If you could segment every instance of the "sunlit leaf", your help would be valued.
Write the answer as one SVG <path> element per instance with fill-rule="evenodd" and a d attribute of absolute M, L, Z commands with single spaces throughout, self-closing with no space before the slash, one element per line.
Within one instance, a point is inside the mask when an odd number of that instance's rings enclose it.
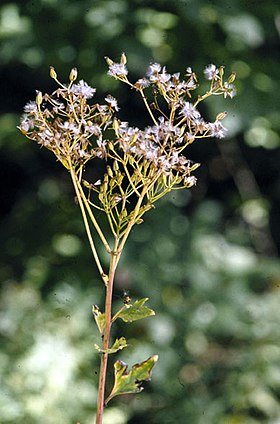
<path fill-rule="evenodd" d="M 97 349 L 99 353 L 103 353 L 107 352 L 109 354 L 115 353 L 118 351 L 123 349 L 128 346 L 126 339 L 123 337 L 120 338 L 115 340 L 113 346 L 106 351 L 101 348 L 96 344 L 95 343 L 95 348 Z"/>
<path fill-rule="evenodd" d="M 106 404 L 115 396 L 124 394 L 137 393 L 142 391 L 144 387 L 141 387 L 142 382 L 147 381 L 151 379 L 151 372 L 153 367 L 158 359 L 158 355 L 153 355 L 146 360 L 140 363 L 135 364 L 129 372 L 127 371 L 128 365 L 120 360 L 116 361 L 114 365 L 115 371 L 115 380 L 113 388 L 111 393 L 107 399 Z"/>
<path fill-rule="evenodd" d="M 93 315 L 100 333 L 101 334 L 102 334 L 105 327 L 105 314 L 101 312 L 98 306 L 97 305 L 93 305 L 92 310 Z"/>
<path fill-rule="evenodd" d="M 151 309 L 145 306 L 144 305 L 148 299 L 149 298 L 144 298 L 134 302 L 133 304 L 128 304 L 119 311 L 115 316 L 113 320 L 117 318 L 121 318 L 124 322 L 132 322 L 146 317 L 155 315 L 155 312 Z"/>

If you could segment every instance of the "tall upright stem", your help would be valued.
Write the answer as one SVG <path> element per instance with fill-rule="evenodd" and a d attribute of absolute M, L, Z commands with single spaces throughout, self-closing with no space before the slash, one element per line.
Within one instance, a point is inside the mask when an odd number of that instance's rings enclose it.
<path fill-rule="evenodd" d="M 106 381 L 106 375 L 108 359 L 108 352 L 110 340 L 110 335 L 112 320 L 112 300 L 113 288 L 115 273 L 117 265 L 121 252 L 117 253 L 115 248 L 111 254 L 110 261 L 110 265 L 108 283 L 106 287 L 105 312 L 105 327 L 102 336 L 102 350 L 100 364 L 99 380 L 98 395 L 97 410 L 96 419 L 96 424 L 102 424 L 102 420 L 104 407 L 105 385 Z"/>
<path fill-rule="evenodd" d="M 102 420 L 104 408 L 104 403 L 106 379 L 106 375 L 108 360 L 108 353 L 112 320 L 112 299 L 114 279 L 117 266 L 121 256 L 124 245 L 131 230 L 134 224 L 146 192 L 144 188 L 136 205 L 133 218 L 128 226 L 125 234 L 120 244 L 118 239 L 116 239 L 114 248 L 110 255 L 110 265 L 108 279 L 108 283 L 106 286 L 105 313 L 105 327 L 102 336 L 102 349 L 100 365 L 99 380 L 96 424 L 102 424 Z"/>

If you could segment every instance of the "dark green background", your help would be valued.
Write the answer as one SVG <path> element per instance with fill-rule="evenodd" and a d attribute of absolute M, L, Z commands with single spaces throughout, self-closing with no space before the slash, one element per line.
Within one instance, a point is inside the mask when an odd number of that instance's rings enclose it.
<path fill-rule="evenodd" d="M 229 129 L 229 137 L 223 141 L 200 141 L 189 150 L 188 157 L 203 164 L 197 172 L 198 184 L 193 190 L 173 194 L 159 202 L 156 209 L 147 215 L 143 224 L 135 229 L 129 241 L 118 273 L 114 300 L 116 307 L 121 305 L 120 290 L 129 288 L 133 298 L 150 297 L 149 306 L 156 310 L 156 316 L 130 325 L 121 325 L 115 329 L 115 336 L 126 336 L 131 347 L 117 356 L 132 365 L 155 353 L 161 355 L 151 380 L 140 395 L 115 398 L 106 411 L 104 424 L 254 424 L 259 423 L 276 424 L 280 423 L 280 311 L 280 266 L 277 256 L 280 245 L 279 211 L 280 207 L 279 149 L 280 141 L 279 50 L 280 12 L 276 2 L 271 0 L 189 0 L 161 1 L 119 0 L 114 1 L 24 0 L 18 2 L 2 1 L 0 8 L 0 69 L 1 99 L 0 132 L 1 246 L 0 269 L 1 291 L 0 335 L 1 339 L 0 368 L 0 422 L 33 424 L 92 423 L 95 410 L 96 388 L 99 359 L 93 345 L 99 341 L 91 315 L 91 304 L 102 304 L 103 290 L 90 255 L 79 212 L 73 200 L 73 191 L 67 174 L 51 155 L 25 139 L 16 128 L 25 103 L 35 97 L 35 89 L 51 90 L 55 87 L 49 77 L 49 65 L 54 66 L 61 80 L 67 80 L 70 69 L 77 65 L 80 78 L 97 88 L 99 99 L 109 92 L 119 99 L 122 118 L 138 125 L 147 125 L 147 117 L 138 99 L 127 89 L 108 77 L 104 55 L 117 61 L 122 51 L 126 51 L 131 80 L 141 77 L 152 60 L 167 65 L 168 72 L 183 72 L 190 65 L 200 76 L 203 90 L 203 69 L 207 64 L 226 65 L 226 72 L 236 71 L 238 95 L 232 100 L 217 98 L 207 102 L 202 110 L 207 119 L 213 119 L 218 111 L 228 110 L 229 114 L 224 123 Z"/>

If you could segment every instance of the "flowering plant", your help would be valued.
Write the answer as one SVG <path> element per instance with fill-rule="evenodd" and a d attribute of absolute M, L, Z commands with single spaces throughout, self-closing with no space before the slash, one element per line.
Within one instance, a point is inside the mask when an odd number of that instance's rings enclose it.
<path fill-rule="evenodd" d="M 115 396 L 127 393 L 136 393 L 142 391 L 141 382 L 150 379 L 152 369 L 158 358 L 156 354 L 136 365 L 128 372 L 126 364 L 119 360 L 114 363 L 115 379 L 112 390 L 105 400 L 105 390 L 108 356 L 128 347 L 126 339 L 121 337 L 110 343 L 111 326 L 118 319 L 130 322 L 154 315 L 154 311 L 146 306 L 147 297 L 134 302 L 126 295 L 122 307 L 113 314 L 112 307 L 113 288 L 116 270 L 128 237 L 134 225 L 142 223 L 144 214 L 154 207 L 154 203 L 170 191 L 193 187 L 197 183 L 193 172 L 200 166 L 185 156 L 186 147 L 198 139 L 215 137 L 223 138 L 227 131 L 221 121 L 226 117 L 226 112 L 219 113 L 214 122 L 205 122 L 197 108 L 200 102 L 213 95 L 234 96 L 236 92 L 232 84 L 235 78 L 234 73 L 224 82 L 224 68 L 210 64 L 204 71 L 205 76 L 210 82 L 208 91 L 203 95 L 199 95 L 192 101 L 193 91 L 198 88 L 198 78 L 189 66 L 186 70 L 185 78 L 181 80 L 179 72 L 171 75 L 157 62 L 149 66 L 146 76 L 133 83 L 128 79 L 125 54 L 122 54 L 119 64 L 106 57 L 109 68 L 108 74 L 137 92 L 144 103 L 151 121 L 143 130 L 117 118 L 118 104 L 115 98 L 108 94 L 103 104 L 91 102 L 96 90 L 82 80 L 77 83 L 77 68 L 71 70 L 68 84 L 61 84 L 53 67 L 50 68 L 50 75 L 59 86 L 51 95 L 37 92 L 36 100 L 26 104 L 19 128 L 25 136 L 52 151 L 58 160 L 70 174 L 93 256 L 105 289 L 105 299 L 104 312 L 95 304 L 92 310 L 101 338 L 101 346 L 95 345 L 101 359 L 96 419 L 96 424 L 101 424 L 104 406 Z M 98 161 L 104 165 L 97 181 L 87 181 L 85 171 L 92 160 Z M 95 215 L 95 210 L 105 212 L 113 242 L 109 242 Z M 101 240 L 109 258 L 109 269 L 105 271 L 96 245 L 95 236 Z M 94 229 L 96 236 L 91 235 Z"/>

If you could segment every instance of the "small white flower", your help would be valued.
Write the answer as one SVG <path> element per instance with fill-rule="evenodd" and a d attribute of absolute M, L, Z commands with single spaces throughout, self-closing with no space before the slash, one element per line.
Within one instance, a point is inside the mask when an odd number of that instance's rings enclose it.
<path fill-rule="evenodd" d="M 67 121 L 66 120 L 63 124 L 59 124 L 59 127 L 63 130 L 72 132 L 77 135 L 80 131 L 77 125 L 71 122 Z"/>
<path fill-rule="evenodd" d="M 101 131 L 100 127 L 96 124 L 92 124 L 91 122 L 88 122 L 85 126 L 84 128 L 86 133 L 91 134 L 89 135 L 94 135 L 98 137 L 102 136 L 101 135 Z"/>
<path fill-rule="evenodd" d="M 92 156 L 84 150 L 83 149 L 79 149 L 78 152 L 80 158 L 89 158 Z"/>
<path fill-rule="evenodd" d="M 105 100 L 109 105 L 109 106 L 117 111 L 119 111 L 119 109 L 117 101 L 113 96 L 109 95 L 105 98 Z"/>
<path fill-rule="evenodd" d="M 96 89 L 89 86 L 85 81 L 81 80 L 78 84 L 75 84 L 71 86 L 70 92 L 79 96 L 81 96 L 87 99 L 89 99 L 93 97 L 96 91 Z"/>
<path fill-rule="evenodd" d="M 24 132 L 28 132 L 30 130 L 34 128 L 34 119 L 30 119 L 27 115 L 23 115 L 21 119 L 21 122 L 19 128 L 21 130 Z"/>
<path fill-rule="evenodd" d="M 172 74 L 172 79 L 179 81 L 180 77 L 180 72 Z"/>
<path fill-rule="evenodd" d="M 193 78 L 190 78 L 186 85 L 189 90 L 191 89 L 195 89 L 197 87 L 197 83 L 195 82 Z"/>
<path fill-rule="evenodd" d="M 165 67 L 164 67 L 162 71 L 163 72 L 158 75 L 158 81 L 163 84 L 164 84 L 170 80 L 171 76 L 171 75 L 167 73 Z"/>
<path fill-rule="evenodd" d="M 141 89 L 147 88 L 150 84 L 149 80 L 145 78 L 140 78 L 142 79 L 137 80 L 135 84 L 134 85 L 136 88 Z"/>
<path fill-rule="evenodd" d="M 24 110 L 24 112 L 27 113 L 35 113 L 39 110 L 38 109 L 37 105 L 35 101 L 30 101 L 25 105 Z"/>
<path fill-rule="evenodd" d="M 220 121 L 216 121 L 213 123 L 208 123 L 207 126 L 208 131 L 209 129 L 210 136 L 220 138 L 224 138 L 228 130 L 224 127 Z"/>
<path fill-rule="evenodd" d="M 97 141 L 98 148 L 96 150 L 96 156 L 102 158 L 106 157 L 107 153 L 107 148 L 106 150 L 107 144 L 107 142 L 100 137 Z"/>
<path fill-rule="evenodd" d="M 195 176 L 187 176 L 189 177 L 185 177 L 184 182 L 185 186 L 188 188 L 192 187 L 192 186 L 196 185 L 197 179 Z"/>
<path fill-rule="evenodd" d="M 186 76 L 192 76 L 193 74 L 192 68 L 191 67 L 187 67 L 186 72 Z"/>
<path fill-rule="evenodd" d="M 192 119 L 201 117 L 200 116 L 200 114 L 193 105 L 193 104 L 189 102 L 185 102 L 184 101 L 183 106 L 180 112 L 180 115 L 182 115 L 187 118 Z"/>
<path fill-rule="evenodd" d="M 211 64 L 207 66 L 204 71 L 204 76 L 205 74 L 206 79 L 210 80 L 215 79 L 213 80 L 217 80 L 218 74 L 219 72 L 216 66 L 212 64 Z"/>
<path fill-rule="evenodd" d="M 232 98 L 236 95 L 236 90 L 234 85 L 233 84 L 229 84 L 226 82 L 225 81 L 224 86 L 225 89 L 224 94 L 225 99 L 228 95 L 231 99 Z"/>
<path fill-rule="evenodd" d="M 128 74 L 128 71 L 125 65 L 120 63 L 113 63 L 113 64 L 109 66 L 108 75 L 115 77 L 118 76 L 124 76 Z"/>
<path fill-rule="evenodd" d="M 160 73 L 161 69 L 161 65 L 157 63 L 154 63 L 150 65 L 147 71 L 147 77 L 151 80 L 150 76 L 151 77 L 154 76 L 156 74 Z"/>

